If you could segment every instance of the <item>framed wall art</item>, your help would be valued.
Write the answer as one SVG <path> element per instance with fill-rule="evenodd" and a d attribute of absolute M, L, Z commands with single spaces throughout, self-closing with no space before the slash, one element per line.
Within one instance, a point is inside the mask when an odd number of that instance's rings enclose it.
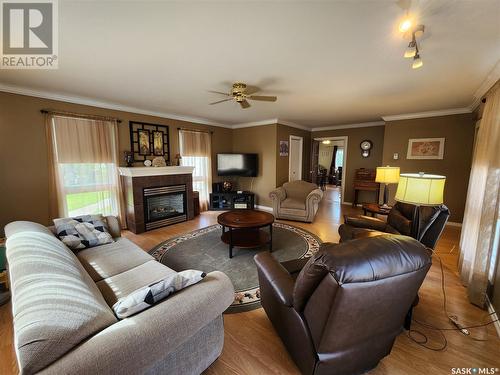
<path fill-rule="evenodd" d="M 134 121 L 129 121 L 130 138 L 131 150 L 134 162 L 143 162 L 147 159 L 150 160 L 157 156 L 164 156 L 168 166 L 170 160 L 169 149 L 169 130 L 168 126 Z"/>
<path fill-rule="evenodd" d="M 419 138 L 417 139 L 409 139 L 408 146 L 407 155 L 407 159 L 443 159 L 444 153 L 444 148 L 445 138 Z"/>

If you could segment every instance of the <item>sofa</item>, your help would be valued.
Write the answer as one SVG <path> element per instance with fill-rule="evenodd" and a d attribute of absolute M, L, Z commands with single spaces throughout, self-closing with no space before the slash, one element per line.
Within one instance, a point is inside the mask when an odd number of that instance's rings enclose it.
<path fill-rule="evenodd" d="M 268 252 L 259 253 L 254 258 L 257 265 L 262 305 L 295 363 L 303 375 L 340 375 L 361 374 L 375 367 L 383 357 L 389 355 L 396 338 L 402 331 L 405 317 L 431 265 L 430 251 L 416 240 L 405 236 L 388 235 L 372 238 L 363 238 L 340 244 L 323 244 L 318 252 L 310 258 L 280 263 Z"/>
<path fill-rule="evenodd" d="M 120 226 L 116 217 L 104 217 L 108 228 L 115 242 L 74 252 L 65 246 L 48 227 L 32 222 L 19 221 L 8 224 L 5 228 L 7 239 L 7 255 L 11 285 L 15 348 L 20 372 L 26 374 L 200 374 L 221 354 L 224 339 L 222 314 L 233 301 L 234 289 L 228 277 L 220 272 L 211 272 L 200 282 L 176 293 L 159 303 L 141 312 L 121 320 L 117 319 L 111 307 L 121 298 L 140 288 L 172 275 L 175 271 L 159 263 L 129 240 L 120 236 Z"/>
<path fill-rule="evenodd" d="M 394 234 L 401 234 L 415 238 L 426 246 L 432 249 L 434 248 L 441 234 L 450 215 L 449 209 L 445 205 L 427 206 L 417 206 L 410 204 L 400 202 L 396 202 L 390 211 L 386 222 L 380 219 L 362 215 L 354 216 L 344 216 L 344 223 L 339 228 L 339 233 L 341 242 L 364 237 L 371 237 L 380 235 L 385 233 Z"/>
<path fill-rule="evenodd" d="M 269 195 L 272 201 L 273 212 L 275 217 L 279 219 L 307 222 L 313 221 L 319 207 L 319 204 L 323 196 L 322 190 L 315 184 L 300 180 L 285 183 L 280 187 L 272 191 Z"/>

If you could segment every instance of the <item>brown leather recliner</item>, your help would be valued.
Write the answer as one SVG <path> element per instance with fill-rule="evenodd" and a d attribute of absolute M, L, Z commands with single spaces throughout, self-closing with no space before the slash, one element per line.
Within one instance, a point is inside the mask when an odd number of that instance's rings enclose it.
<path fill-rule="evenodd" d="M 449 209 L 444 205 L 430 206 L 415 206 L 415 205 L 397 202 L 390 211 L 386 222 L 376 218 L 361 215 L 352 217 L 348 216 L 344 217 L 345 224 L 342 224 L 339 228 L 340 241 L 342 242 L 358 238 L 369 237 L 380 235 L 380 232 L 394 234 L 401 234 L 415 238 L 426 246 L 433 249 L 442 232 L 447 221 L 450 215 Z"/>
<path fill-rule="evenodd" d="M 431 265 L 430 251 L 419 242 L 409 237 L 396 235 L 354 240 L 341 244 L 323 244 L 317 254 L 307 260 L 279 263 L 268 251 L 255 255 L 259 278 L 262 305 L 293 359 L 303 374 L 332 375 L 360 374 L 375 367 L 383 357 L 390 353 L 395 339 L 402 330 L 404 319 Z"/>

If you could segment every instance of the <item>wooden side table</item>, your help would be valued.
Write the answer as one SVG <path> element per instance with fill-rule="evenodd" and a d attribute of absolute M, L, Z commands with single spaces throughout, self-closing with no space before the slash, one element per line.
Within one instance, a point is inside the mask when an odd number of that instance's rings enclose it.
<path fill-rule="evenodd" d="M 365 217 L 369 212 L 374 218 L 376 214 L 381 215 L 387 216 L 389 213 L 391 208 L 383 208 L 378 204 L 372 203 L 362 204 L 362 207 Z"/>

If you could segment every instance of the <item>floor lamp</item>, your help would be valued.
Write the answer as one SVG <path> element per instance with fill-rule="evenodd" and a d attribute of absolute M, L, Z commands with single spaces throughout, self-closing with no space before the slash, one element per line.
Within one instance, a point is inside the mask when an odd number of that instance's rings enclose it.
<path fill-rule="evenodd" d="M 388 185 L 394 183 L 398 183 L 399 179 L 400 171 L 400 167 L 394 167 L 387 166 L 383 167 L 377 167 L 376 172 L 376 176 L 375 181 L 379 183 L 384 183 L 384 191 L 383 204 L 381 208 L 389 209 L 388 202 Z"/>
<path fill-rule="evenodd" d="M 423 172 L 415 173 L 401 174 L 395 198 L 396 201 L 415 205 L 414 217 L 413 221 L 414 225 L 418 225 L 419 221 L 419 206 L 435 206 L 443 204 L 444 189 L 446 177 L 439 175 L 426 174 Z"/>

